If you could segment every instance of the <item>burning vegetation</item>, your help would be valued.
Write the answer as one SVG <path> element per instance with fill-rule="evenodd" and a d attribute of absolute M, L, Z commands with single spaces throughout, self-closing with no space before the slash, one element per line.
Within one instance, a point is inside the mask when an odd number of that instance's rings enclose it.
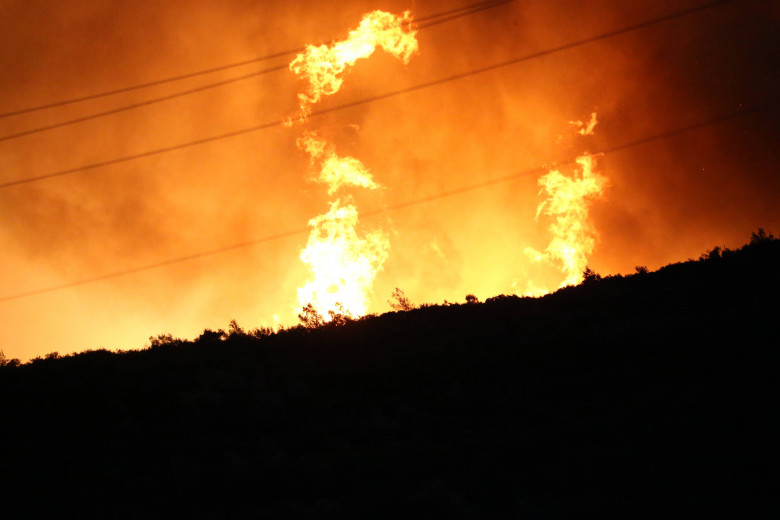
<path fill-rule="evenodd" d="M 348 194 L 331 202 L 329 212 L 309 220 L 311 230 L 308 242 L 300 256 L 314 277 L 297 291 L 300 310 L 312 308 L 327 321 L 338 312 L 355 318 L 367 313 L 374 279 L 391 253 L 389 236 L 383 230 L 374 230 L 361 237 L 357 229 L 359 212 Z M 336 94 L 343 84 L 345 75 L 358 59 L 369 58 L 378 47 L 406 64 L 414 53 L 419 51 L 413 19 L 409 11 L 397 15 L 375 10 L 364 16 L 358 27 L 350 32 L 347 38 L 328 45 L 309 46 L 289 64 L 290 71 L 302 78 L 305 86 L 299 94 L 300 108 L 297 121 L 304 124 L 314 105 L 324 97 Z M 594 171 L 595 161 L 593 156 L 586 154 L 575 159 L 579 168 L 572 177 L 566 177 L 558 169 L 552 169 L 537 181 L 548 198 L 538 206 L 536 217 L 542 214 L 553 218 L 549 228 L 553 238 L 543 253 L 526 247 L 526 254 L 535 262 L 545 261 L 558 266 L 565 277 L 560 287 L 581 283 L 588 258 L 595 248 L 597 233 L 588 217 L 588 206 L 602 194 L 607 180 Z M 376 189 L 380 187 L 366 167 L 357 158 L 337 156 L 333 145 L 313 131 L 306 131 L 296 142 L 298 147 L 309 155 L 312 166 L 320 168 L 314 180 L 326 185 L 329 197 L 349 188 Z M 592 136 L 598 121 L 595 111 L 588 121 L 569 121 L 580 136 Z M 523 295 L 538 296 L 551 292 L 527 279 Z"/>
<path fill-rule="evenodd" d="M 526 252 L 534 262 L 546 261 L 558 264 L 565 277 L 560 286 L 575 285 L 581 282 L 588 258 L 595 248 L 597 233 L 588 217 L 588 210 L 590 203 L 602 195 L 607 179 L 594 171 L 595 161 L 594 156 L 584 155 L 576 159 L 576 163 L 579 167 L 570 178 L 554 168 L 538 180 L 542 192 L 549 197 L 537 207 L 537 219 L 541 213 L 553 218 L 548 228 L 553 237 L 546 249 L 542 253 L 527 247 Z M 529 296 L 538 296 L 548 292 L 535 286 L 533 280 L 528 280 L 528 290 L 523 294 Z"/>
<path fill-rule="evenodd" d="M 351 198 L 347 195 L 331 202 L 329 212 L 309 220 L 311 230 L 307 246 L 301 252 L 300 258 L 309 268 L 314 278 L 298 290 L 298 299 L 301 309 L 311 306 L 328 321 L 337 313 L 357 317 L 366 314 L 374 279 L 388 257 L 390 244 L 387 234 L 381 230 L 370 231 L 361 236 L 358 231 L 358 211 Z M 324 97 L 336 94 L 342 86 L 346 72 L 359 59 L 365 59 L 372 55 L 377 47 L 406 63 L 418 49 L 411 13 L 407 11 L 400 16 L 380 11 L 374 11 L 364 16 L 358 27 L 350 32 L 348 38 L 328 45 L 309 46 L 290 63 L 290 70 L 302 78 L 306 86 L 299 95 L 300 105 L 299 121 L 303 123 L 311 112 L 311 107 Z M 333 145 L 313 132 L 306 132 L 297 141 L 298 147 L 309 155 L 312 164 L 321 167 L 316 180 L 327 185 L 328 196 L 349 187 L 371 189 L 380 188 L 368 170 L 357 158 L 337 156 Z"/>

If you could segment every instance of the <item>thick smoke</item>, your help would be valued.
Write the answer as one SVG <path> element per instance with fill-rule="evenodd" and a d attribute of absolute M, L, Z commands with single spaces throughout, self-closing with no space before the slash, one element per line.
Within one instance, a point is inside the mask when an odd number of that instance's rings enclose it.
<path fill-rule="evenodd" d="M 550 238 L 544 223 L 535 221 L 540 167 L 559 165 L 584 152 L 600 153 L 599 170 L 611 180 L 608 199 L 592 204 L 591 217 L 600 237 L 588 265 L 601 274 L 632 272 L 636 265 L 658 266 L 698 255 L 714 245 L 738 246 L 759 226 L 780 233 L 776 107 L 751 109 L 773 101 L 780 88 L 777 3 L 751 0 L 724 5 L 480 74 L 329 113 L 310 123 L 344 155 L 358 157 L 384 188 L 355 195 L 363 223 L 392 230 L 390 255 L 375 283 L 371 312 L 382 312 L 394 287 L 401 287 L 413 302 L 461 301 L 468 292 L 483 298 L 512 290 L 537 274 L 523 251 L 528 247 L 543 251 Z M 0 297 L 122 271 L 282 234 L 279 238 L 168 266 L 0 304 L 0 345 L 7 355 L 24 358 L 52 351 L 140 347 L 150 335 L 167 332 L 192 338 L 205 328 L 225 327 L 232 317 L 245 326 L 295 321 L 296 291 L 308 274 L 297 258 L 306 241 L 306 222 L 327 204 L 326 191 L 302 177 L 308 166 L 291 129 L 275 128 L 0 191 L 0 266 L 4 275 Z M 450 2 L 281 2 L 238 0 L 178 3 L 94 1 L 51 2 L 20 0 L 0 4 L 0 112 L 147 82 L 341 37 L 369 10 L 411 11 L 416 18 L 457 7 Z M 381 52 L 356 64 L 342 90 L 317 105 L 327 109 L 579 41 L 694 6 L 698 2 L 530 1 L 517 2 L 419 30 L 420 53 L 406 65 Z M 0 143 L 0 177 L 5 181 L 53 172 L 169 146 L 284 118 L 298 109 L 298 81 L 284 70 L 116 115 Z M 0 119 L 0 136 L 290 62 L 286 56 L 232 70 L 44 111 Z M 576 137 L 568 121 L 586 120 L 597 111 L 599 124 L 594 136 Z M 538 282 L 555 284 L 559 271 Z M 719 123 L 674 132 L 720 118 Z"/>

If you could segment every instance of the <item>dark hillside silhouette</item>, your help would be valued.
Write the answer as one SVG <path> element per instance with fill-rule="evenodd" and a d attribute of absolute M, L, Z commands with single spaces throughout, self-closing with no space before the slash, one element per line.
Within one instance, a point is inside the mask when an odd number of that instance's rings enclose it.
<path fill-rule="evenodd" d="M 0 362 L 2 505 L 3 518 L 61 517 L 96 518 L 456 518 L 493 519 L 578 517 L 595 512 L 622 519 L 641 516 L 765 518 L 777 515 L 780 357 L 777 331 L 780 241 L 760 231 L 739 251 L 716 248 L 693 260 L 627 276 L 591 276 L 586 282 L 540 299 L 499 296 L 469 303 L 414 307 L 400 291 L 394 296 L 407 310 L 357 320 L 289 329 L 275 334 L 269 330 L 244 331 L 234 321 L 227 332 L 206 330 L 195 342 L 159 335 L 146 350 L 117 353 L 101 350 L 66 356 L 50 355 L 26 364 Z"/>

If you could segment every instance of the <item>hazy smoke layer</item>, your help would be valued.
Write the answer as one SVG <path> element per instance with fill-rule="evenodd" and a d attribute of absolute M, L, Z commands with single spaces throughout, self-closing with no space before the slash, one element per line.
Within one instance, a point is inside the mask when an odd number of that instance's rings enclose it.
<path fill-rule="evenodd" d="M 455 301 L 472 292 L 481 298 L 508 292 L 532 278 L 552 287 L 560 281 L 560 271 L 532 265 L 524 249 L 543 250 L 550 239 L 545 222 L 534 220 L 542 165 L 564 164 L 585 152 L 605 152 L 597 167 L 611 181 L 607 199 L 592 204 L 589 214 L 600 237 L 588 264 L 600 274 L 632 272 L 636 264 L 652 268 L 700 254 L 715 245 L 738 246 L 759 226 L 780 233 L 778 122 L 774 101 L 779 90 L 778 3 L 751 0 L 726 4 L 475 75 L 313 117 L 307 127 L 338 146 L 339 155 L 358 157 L 383 188 L 354 194 L 366 226 L 392 229 L 390 255 L 374 285 L 375 300 L 369 312 L 382 312 L 395 286 L 416 302 Z M 305 179 L 309 159 L 295 147 L 302 128 L 277 127 L 38 182 L 0 189 L 0 298 L 217 250 L 224 252 L 54 292 L 0 302 L 0 347 L 10 356 L 25 358 L 53 351 L 140 347 L 150 335 L 167 332 L 191 338 L 207 327 L 225 327 L 232 317 L 245 326 L 295 322 L 296 290 L 308 276 L 298 257 L 307 240 L 306 222 L 327 204 L 327 191 Z M 411 12 L 417 18 L 458 7 L 450 2 L 272 2 L 268 1 L 174 2 L 87 0 L 60 2 L 22 0 L 0 2 L 0 113 L 190 73 L 341 37 L 368 11 Z M 300 83 L 286 67 L 293 55 L 88 101 L 0 119 L 0 137 L 275 67 L 284 69 L 143 107 L 15 139 L 0 140 L 0 181 L 7 182 L 168 147 L 281 119 L 297 111 Z M 419 53 L 407 65 L 381 51 L 356 63 L 340 92 L 319 101 L 317 109 L 329 109 L 566 45 L 692 7 L 698 2 L 520 1 L 419 30 Z M 578 136 L 568 121 L 587 121 L 597 111 L 599 125 L 593 136 Z"/>

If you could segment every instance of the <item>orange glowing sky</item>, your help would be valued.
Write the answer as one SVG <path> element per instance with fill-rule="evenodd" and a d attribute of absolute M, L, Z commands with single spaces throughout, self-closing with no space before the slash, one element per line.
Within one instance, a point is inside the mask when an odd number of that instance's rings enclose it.
<path fill-rule="evenodd" d="M 342 154 L 360 159 L 381 188 L 353 193 L 363 229 L 383 228 L 390 238 L 389 257 L 375 280 L 368 312 L 385 312 L 393 289 L 400 286 L 414 303 L 460 301 L 470 292 L 482 298 L 511 293 L 531 279 L 543 285 L 561 282 L 561 271 L 532 264 L 525 249 L 543 250 L 551 239 L 544 216 L 535 221 L 542 166 L 565 162 L 584 152 L 608 152 L 598 158 L 597 171 L 609 180 L 604 198 L 592 204 L 590 216 L 600 238 L 588 264 L 600 274 L 627 273 L 697 256 L 715 245 L 738 247 L 759 227 L 780 232 L 780 152 L 776 98 L 780 88 L 780 2 L 758 0 L 732 1 L 607 37 L 610 33 L 708 3 L 700 1 L 519 0 L 420 29 L 418 52 L 405 64 L 380 50 L 355 64 L 340 91 L 316 104 L 325 113 L 293 128 L 277 125 L 183 148 L 177 146 L 295 116 L 302 82 L 286 68 L 294 54 L 59 107 L 0 118 L 0 347 L 8 357 L 28 358 L 58 350 L 61 354 L 92 348 L 138 348 L 160 332 L 193 339 L 205 328 L 224 328 L 233 317 L 244 327 L 296 323 L 297 292 L 309 274 L 299 257 L 308 237 L 307 221 L 328 211 L 328 192 L 314 181 L 310 160 L 295 143 L 305 130 L 316 131 Z M 100 0 L 0 0 L 0 113 L 111 91 L 345 37 L 367 11 L 405 12 L 421 18 L 469 4 L 438 1 L 301 1 L 239 0 L 176 2 Z M 280 70 L 109 115 L 13 138 L 8 136 L 275 67 Z M 13 182 L 169 148 L 173 150 L 21 184 Z M 587 120 L 594 111 L 600 120 L 592 136 L 578 136 L 569 120 Z M 512 60 L 516 63 L 453 79 L 457 75 Z"/>

